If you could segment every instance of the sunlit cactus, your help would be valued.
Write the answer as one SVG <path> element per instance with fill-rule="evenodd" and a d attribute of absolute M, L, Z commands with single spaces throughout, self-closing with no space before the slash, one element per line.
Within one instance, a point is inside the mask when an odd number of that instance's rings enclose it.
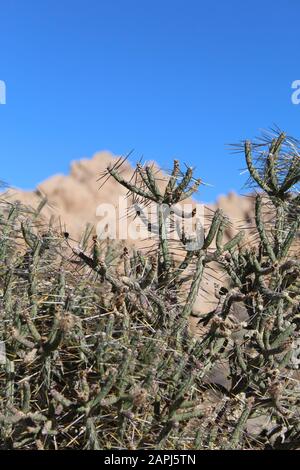
<path fill-rule="evenodd" d="M 164 178 L 151 166 L 138 165 L 130 182 L 122 177 L 122 159 L 104 171 L 103 178 L 111 177 L 128 190 L 134 212 L 156 236 L 156 248 L 151 252 L 96 238 L 89 226 L 77 244 L 67 232 L 62 233 L 40 219 L 40 212 L 46 203 L 44 198 L 36 211 L 16 203 L 1 202 L 0 227 L 0 338 L 2 350 L 0 369 L 0 449 L 86 449 L 90 450 L 113 449 L 298 449 L 300 440 L 299 411 L 300 317 L 299 200 L 298 185 L 300 181 L 298 143 L 283 133 L 276 132 L 256 142 L 244 142 L 237 147 L 244 152 L 255 204 L 251 227 L 228 239 L 225 232 L 230 220 L 218 209 L 207 224 L 201 245 L 189 251 L 182 229 L 178 242 L 179 257 L 175 256 L 172 243 L 167 233 L 165 210 L 192 196 L 201 183 L 191 167 L 182 172 L 178 161 Z M 211 265 L 223 273 L 224 284 L 216 288 L 217 305 L 209 313 L 192 311 L 197 295 L 204 291 L 203 280 Z M 150 202 L 159 209 L 156 225 L 150 225 L 145 209 Z M 198 332 L 190 329 L 191 315 L 198 315 Z M 222 370 L 223 382 L 215 373 Z"/>

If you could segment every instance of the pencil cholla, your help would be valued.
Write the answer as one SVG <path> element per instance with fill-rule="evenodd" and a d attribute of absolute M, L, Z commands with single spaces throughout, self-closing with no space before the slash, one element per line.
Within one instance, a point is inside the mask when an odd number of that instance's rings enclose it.
<path fill-rule="evenodd" d="M 181 257 L 174 256 L 170 240 L 164 236 L 166 230 L 163 209 L 192 196 L 201 183 L 191 167 L 182 172 L 177 160 L 163 190 L 152 167 L 137 164 L 135 180 L 127 181 L 122 176 L 121 162 L 106 169 L 104 177 L 111 177 L 127 188 L 131 197 L 142 208 L 137 215 L 144 219 L 143 209 L 150 200 L 158 206 L 157 233 L 157 248 L 151 253 L 131 250 L 127 247 L 90 237 L 88 230 L 77 246 L 67 234 L 59 234 L 51 224 L 42 224 L 40 215 L 45 199 L 35 212 L 21 205 L 3 202 L 1 211 L 0 260 L 1 316 L 0 339 L 7 353 L 0 367 L 0 449 L 268 449 L 294 449 L 300 446 L 298 371 L 300 347 L 298 335 L 300 296 L 298 246 L 300 215 L 297 188 L 300 178 L 300 163 L 297 142 L 279 131 L 258 141 L 242 143 L 251 182 L 257 187 L 254 221 L 250 234 L 239 232 L 233 239 L 224 241 L 224 232 L 229 220 L 217 210 L 206 230 L 202 246 L 187 251 L 184 231 L 178 244 Z M 219 299 L 217 308 L 199 318 L 199 334 L 195 335 L 189 329 L 190 315 L 204 275 L 211 263 L 223 270 L 228 279 L 216 294 Z M 225 386 L 214 379 L 214 369 L 222 367 L 227 374 Z M 145 221 L 150 231 L 155 228 Z"/>

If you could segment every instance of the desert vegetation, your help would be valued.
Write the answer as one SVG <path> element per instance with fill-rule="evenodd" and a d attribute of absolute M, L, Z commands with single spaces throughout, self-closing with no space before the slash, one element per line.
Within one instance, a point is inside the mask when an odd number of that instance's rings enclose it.
<path fill-rule="evenodd" d="M 88 228 L 77 244 L 69 233 L 62 233 L 41 216 L 46 199 L 34 210 L 19 203 L 1 201 L 0 266 L 0 339 L 5 348 L 0 367 L 0 449 L 7 449 L 260 449 L 298 449 L 300 445 L 299 405 L 300 321 L 299 197 L 300 163 L 298 142 L 280 131 L 254 142 L 246 141 L 236 146 L 243 154 L 256 207 L 251 225 L 228 240 L 223 237 L 230 220 L 220 210 L 216 211 L 205 226 L 203 244 L 191 250 L 184 226 L 170 225 L 180 236 L 176 244 L 166 236 L 164 210 L 192 196 L 201 185 L 192 168 L 183 168 L 177 160 L 163 186 L 151 166 L 137 164 L 133 179 L 129 180 L 122 176 L 122 159 L 105 170 L 100 179 L 113 178 L 126 189 L 133 208 L 140 207 L 136 214 L 156 236 L 151 250 L 139 251 L 120 243 L 99 240 Z M 190 320 L 203 277 L 212 264 L 223 273 L 224 284 L 216 289 L 217 305 L 209 313 L 198 314 L 198 331 L 190 329 Z M 156 226 L 147 221 L 144 211 L 150 202 L 158 207 Z M 221 368 L 226 376 L 226 385 L 213 379 L 215 368 Z M 196 217 L 194 210 L 182 218 Z"/>

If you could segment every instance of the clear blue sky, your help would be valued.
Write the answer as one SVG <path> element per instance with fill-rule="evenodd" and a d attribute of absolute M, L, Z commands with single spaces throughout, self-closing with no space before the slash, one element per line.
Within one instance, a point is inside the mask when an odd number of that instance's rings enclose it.
<path fill-rule="evenodd" d="M 199 196 L 209 202 L 219 194 L 232 190 L 240 191 L 246 178 L 238 173 L 243 164 L 241 157 L 232 155 L 225 144 L 256 136 L 259 130 L 274 123 L 300 138 L 300 107 L 291 103 L 291 83 L 300 78 L 299 0 L 95 0 L 2 0 L 0 7 L 0 79 L 7 83 L 7 105 L 0 105 L 0 178 L 17 187 L 30 188 L 56 172 L 67 173 L 70 160 L 92 156 L 96 151 L 107 149 L 117 154 L 124 153 L 134 148 L 136 160 L 142 154 L 148 159 L 156 159 L 164 169 L 170 167 L 173 156 L 197 167 L 199 176 L 215 187 L 202 189 Z"/>

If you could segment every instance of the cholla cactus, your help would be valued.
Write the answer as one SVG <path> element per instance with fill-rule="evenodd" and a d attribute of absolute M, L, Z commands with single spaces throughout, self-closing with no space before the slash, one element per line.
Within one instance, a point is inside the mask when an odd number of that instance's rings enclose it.
<path fill-rule="evenodd" d="M 128 189 L 128 195 L 132 197 L 132 206 L 137 216 L 139 216 L 150 232 L 157 235 L 157 262 L 147 263 L 150 266 L 140 281 L 141 286 L 150 286 L 146 279 L 151 279 L 151 291 L 157 290 L 164 295 L 173 292 L 176 286 L 181 286 L 186 281 L 191 280 L 189 292 L 185 299 L 184 309 L 178 309 L 180 319 L 187 319 L 191 313 L 203 275 L 205 266 L 215 260 L 228 250 L 232 249 L 240 243 L 243 237 L 243 232 L 239 232 L 233 239 L 224 243 L 223 238 L 227 220 L 220 210 L 215 213 L 210 227 L 201 245 L 197 244 L 195 249 L 187 249 L 188 240 L 184 230 L 184 219 L 196 217 L 196 207 L 189 214 L 179 210 L 179 215 L 183 222 L 183 228 L 174 223 L 173 214 L 177 212 L 176 205 L 192 196 L 197 190 L 201 183 L 201 179 L 194 177 L 194 171 L 192 167 L 188 167 L 184 173 L 180 168 L 179 162 L 175 159 L 170 176 L 162 183 L 160 178 L 156 176 L 153 166 L 137 164 L 133 177 L 129 182 L 123 178 L 120 172 L 122 161 L 118 161 L 115 165 L 108 167 L 101 177 L 107 181 L 107 177 L 113 177 L 119 184 Z M 172 256 L 170 245 L 170 235 L 168 224 L 179 234 L 179 244 L 177 248 L 184 252 L 183 260 L 176 262 Z M 157 214 L 157 225 L 153 225 L 143 212 L 143 207 L 147 207 L 151 202 L 155 203 Z M 212 253 L 210 249 L 215 240 L 216 248 Z M 191 272 L 186 276 L 186 272 L 189 267 Z M 199 231 L 204 228 L 198 227 Z"/>
<path fill-rule="evenodd" d="M 0 339 L 5 346 L 6 356 L 0 365 L 0 449 L 233 449 L 298 448 L 300 435 L 298 411 L 299 391 L 297 372 L 299 362 L 299 261 L 297 257 L 297 238 L 299 231 L 299 217 L 297 187 L 299 180 L 299 160 L 296 142 L 279 133 L 273 139 L 253 144 L 243 143 L 250 177 L 259 189 L 256 198 L 254 244 L 244 242 L 242 231 L 229 241 L 224 234 L 228 221 L 221 211 L 217 211 L 205 233 L 203 244 L 192 251 L 187 250 L 184 237 L 178 242 L 183 257 L 179 259 L 173 257 L 170 240 L 165 235 L 164 205 L 170 206 L 193 193 L 200 184 L 190 168 L 182 174 L 177 161 L 169 178 L 162 185 L 152 167 L 137 166 L 135 180 L 125 181 L 120 172 L 120 162 L 105 172 L 125 186 L 141 209 L 151 201 L 158 205 L 158 213 L 157 234 L 157 251 L 150 254 L 123 247 L 115 259 L 120 246 L 100 242 L 88 229 L 77 246 L 66 233 L 62 237 L 52 225 L 41 225 L 38 214 L 19 205 L 3 204 L 1 216 L 0 253 L 1 322 Z M 203 327 L 196 336 L 189 331 L 189 321 L 196 295 L 202 290 L 201 281 L 210 263 L 216 263 L 229 277 L 217 294 L 219 298 L 218 306 L 208 314 L 200 314 L 199 322 Z M 220 384 L 213 374 L 218 366 L 229 376 Z M 235 314 L 238 306 L 244 318 Z M 145 214 L 142 209 L 138 214 L 142 219 Z"/>

